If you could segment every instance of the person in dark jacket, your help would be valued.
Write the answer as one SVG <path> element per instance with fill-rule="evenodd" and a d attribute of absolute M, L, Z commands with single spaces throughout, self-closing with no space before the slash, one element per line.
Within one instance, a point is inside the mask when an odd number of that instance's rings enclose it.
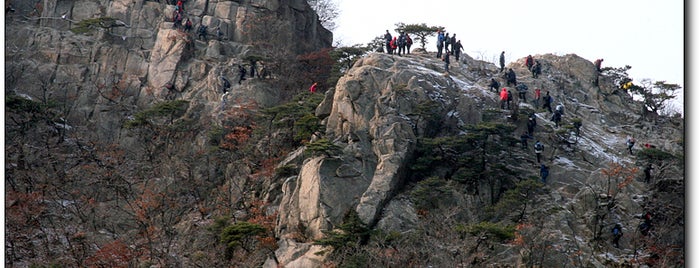
<path fill-rule="evenodd" d="M 535 127 L 537 124 L 536 120 L 534 116 L 535 115 L 533 115 L 529 117 L 527 123 L 527 127 L 528 135 L 533 136 L 533 134 Z"/>
<path fill-rule="evenodd" d="M 491 81 L 489 86 L 491 90 L 492 88 L 494 92 L 497 93 L 499 88 L 500 88 L 500 83 L 493 78 L 491 78 Z"/>
<path fill-rule="evenodd" d="M 455 57 L 457 61 L 458 62 L 460 58 L 461 52 L 463 51 L 463 47 L 459 39 L 457 42 L 452 45 L 453 49 L 452 48 Z"/>
<path fill-rule="evenodd" d="M 644 181 L 645 183 L 649 183 L 651 179 L 651 171 L 655 168 L 653 168 L 651 163 L 648 163 L 646 167 L 644 169 Z"/>
<path fill-rule="evenodd" d="M 401 32 L 398 38 L 398 54 L 399 56 L 406 53 L 405 51 L 406 47 L 407 40 L 406 39 L 406 34 L 403 32 Z"/>
<path fill-rule="evenodd" d="M 202 24 L 202 25 L 199 26 L 198 31 L 198 38 L 203 39 L 205 41 L 207 41 L 207 34 L 208 36 L 207 30 L 207 26 L 206 26 Z"/>
<path fill-rule="evenodd" d="M 220 78 L 222 81 L 222 90 L 224 94 L 228 92 L 229 88 L 231 87 L 231 83 L 230 82 L 226 77 L 222 76 Z"/>
<path fill-rule="evenodd" d="M 238 83 L 241 84 L 243 80 L 246 80 L 245 76 L 246 74 L 246 70 L 242 65 L 238 65 L 239 79 Z"/>
<path fill-rule="evenodd" d="M 555 110 L 551 120 L 555 123 L 555 127 L 558 128 L 559 126 L 560 120 L 561 122 L 562 117 L 561 113 L 557 110 Z"/>
<path fill-rule="evenodd" d="M 514 84 L 512 85 L 517 86 L 517 83 L 516 74 L 512 68 L 509 68 L 507 75 L 507 85 Z"/>
<path fill-rule="evenodd" d="M 505 65 L 505 51 L 502 51 L 500 55 L 499 61 L 500 65 L 500 72 L 503 72 Z"/>
<path fill-rule="evenodd" d="M 447 51 L 444 54 L 444 58 L 443 58 L 445 69 L 446 72 L 449 73 L 450 53 L 451 52 Z"/>
<path fill-rule="evenodd" d="M 530 55 L 528 55 L 525 60 L 525 65 L 527 66 L 528 70 L 532 71 L 531 70 L 534 63 L 533 61 L 534 61 L 532 56 Z"/>
<path fill-rule="evenodd" d="M 539 61 L 537 60 L 535 60 L 534 64 L 531 69 L 533 79 L 534 78 L 538 78 L 539 74 L 541 74 L 541 65 Z"/>
<path fill-rule="evenodd" d="M 620 239 L 623 235 L 623 233 L 621 225 L 618 223 L 612 228 L 613 244 L 616 248 L 619 248 L 619 241 Z"/>
<path fill-rule="evenodd" d="M 548 175 L 549 175 L 549 169 L 545 164 L 541 164 L 540 169 L 540 174 L 542 183 L 546 184 Z"/>
<path fill-rule="evenodd" d="M 521 83 L 516 86 L 516 87 L 520 101 L 525 102 L 526 102 L 526 93 L 528 89 L 528 88 L 525 84 Z"/>
<path fill-rule="evenodd" d="M 549 93 L 549 91 L 547 91 L 546 94 L 543 99 L 544 100 L 543 107 L 543 108 L 547 108 L 550 113 L 553 113 L 551 105 L 552 101 L 552 99 Z"/>
<path fill-rule="evenodd" d="M 390 43 L 393 37 L 392 36 L 389 32 L 389 30 L 386 30 L 386 32 L 384 36 L 386 51 L 386 53 L 391 54 L 392 54 L 391 46 Z"/>
<path fill-rule="evenodd" d="M 530 139 L 530 136 L 525 132 L 520 135 L 521 147 L 523 149 L 528 149 L 528 139 Z"/>
<path fill-rule="evenodd" d="M 537 159 L 537 163 L 540 163 L 541 155 L 545 149 L 543 143 L 537 140 L 534 145 L 535 152 Z"/>

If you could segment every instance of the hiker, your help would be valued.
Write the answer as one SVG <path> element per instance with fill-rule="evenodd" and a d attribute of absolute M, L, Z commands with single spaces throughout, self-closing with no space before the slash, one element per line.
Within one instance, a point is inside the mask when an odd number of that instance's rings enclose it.
<path fill-rule="evenodd" d="M 551 119 L 555 124 L 555 128 L 558 128 L 561 120 L 561 113 L 557 110 L 556 109 Z"/>
<path fill-rule="evenodd" d="M 525 132 L 523 132 L 520 136 L 521 144 L 521 148 L 524 149 L 528 149 L 528 139 L 530 139 L 530 136 Z"/>
<path fill-rule="evenodd" d="M 183 2 L 182 0 L 178 0 L 176 4 L 176 7 L 180 12 L 184 12 Z"/>
<path fill-rule="evenodd" d="M 405 34 L 406 38 L 407 54 L 410 54 L 410 49 L 413 43 L 413 41 L 407 33 Z"/>
<path fill-rule="evenodd" d="M 533 79 L 534 78 L 538 78 L 538 75 L 541 74 L 541 65 L 538 60 L 535 60 L 535 62 L 531 69 Z"/>
<path fill-rule="evenodd" d="M 450 38 L 449 33 L 446 33 L 446 34 L 443 40 L 444 44 L 444 46 L 445 52 L 451 51 L 449 49 L 450 42 Z"/>
<path fill-rule="evenodd" d="M 437 58 L 441 58 L 442 54 L 442 50 L 444 46 L 444 36 L 442 32 L 438 30 L 437 43 Z"/>
<path fill-rule="evenodd" d="M 617 248 L 619 248 L 619 241 L 623 234 L 621 225 L 618 222 L 612 229 L 613 241 L 613 245 Z"/>
<path fill-rule="evenodd" d="M 535 143 L 534 147 L 536 156 L 537 158 L 537 163 L 540 163 L 541 155 L 543 152 L 545 148 L 543 144 L 538 140 Z"/>
<path fill-rule="evenodd" d="M 397 41 L 397 37 L 393 37 L 393 38 L 390 42 L 389 44 L 391 48 L 391 53 L 389 54 L 394 54 L 398 47 Z"/>
<path fill-rule="evenodd" d="M 553 113 L 551 106 L 551 104 L 553 100 L 554 99 L 550 96 L 549 91 L 547 91 L 545 96 L 544 97 L 544 101 L 543 108 L 548 108 L 548 111 L 551 113 Z"/>
<path fill-rule="evenodd" d="M 455 46 L 455 45 L 457 42 L 456 38 L 456 34 L 451 35 L 453 36 L 447 41 L 451 43 L 450 44 L 452 48 L 452 54 L 454 54 L 456 56 L 457 53 L 454 51 L 458 49 Z"/>
<path fill-rule="evenodd" d="M 246 70 L 243 66 L 239 64 L 238 67 L 239 76 L 239 80 L 238 83 L 241 84 L 243 80 L 246 80 L 245 76 L 246 74 Z"/>
<path fill-rule="evenodd" d="M 222 41 L 223 34 L 220 28 L 220 27 L 219 25 L 216 29 L 217 40 L 220 41 Z"/>
<path fill-rule="evenodd" d="M 491 78 L 491 83 L 490 81 L 489 89 L 493 89 L 493 90 L 496 94 L 499 87 L 500 87 L 500 83 L 499 82 L 494 79 L 496 78 Z"/>
<path fill-rule="evenodd" d="M 179 29 L 182 24 L 182 15 L 180 13 L 176 12 L 173 15 L 173 29 Z"/>
<path fill-rule="evenodd" d="M 317 89 L 317 82 L 314 82 L 310 88 L 309 87 L 309 91 L 312 93 L 315 93 Z"/>
<path fill-rule="evenodd" d="M 545 164 L 541 164 L 540 169 L 540 174 L 542 183 L 546 184 L 546 181 L 549 174 L 549 169 Z"/>
<path fill-rule="evenodd" d="M 652 216 L 650 212 L 646 212 L 643 217 L 643 222 L 639 225 L 639 229 L 642 235 L 648 235 L 648 233 L 652 227 L 652 220 L 651 222 Z"/>
<path fill-rule="evenodd" d="M 634 140 L 636 139 L 631 136 L 628 136 L 626 142 L 626 146 L 627 144 L 629 152 L 632 156 L 633 154 L 632 147 L 633 147 L 636 141 Z"/>
<path fill-rule="evenodd" d="M 250 59 L 250 65 L 251 63 L 250 70 L 250 77 L 253 78 L 255 77 L 255 75 L 257 67 L 257 61 L 254 59 Z"/>
<path fill-rule="evenodd" d="M 603 59 L 600 58 L 600 59 L 595 60 L 594 62 L 595 68 L 596 68 L 597 72 L 601 72 L 601 66 Z"/>
<path fill-rule="evenodd" d="M 500 72 L 503 72 L 505 64 L 505 51 L 502 51 L 500 55 L 499 61 L 500 65 Z"/>
<path fill-rule="evenodd" d="M 646 183 L 650 183 L 651 177 L 651 171 L 655 168 L 653 168 L 651 163 L 648 163 L 646 167 L 644 169 L 644 182 Z"/>
<path fill-rule="evenodd" d="M 528 135 L 533 136 L 534 129 L 537 124 L 534 113 L 528 119 L 527 123 L 527 127 Z"/>
<path fill-rule="evenodd" d="M 526 102 L 526 93 L 528 89 L 528 88 L 525 84 L 521 83 L 520 84 L 516 86 L 516 87 L 520 101 Z"/>
<path fill-rule="evenodd" d="M 392 39 L 392 35 L 389 32 L 389 30 L 386 30 L 386 34 L 384 36 L 386 51 L 386 53 L 391 54 L 392 54 L 391 46 L 390 43 Z"/>
<path fill-rule="evenodd" d="M 201 24 L 198 29 L 198 38 L 203 38 L 204 41 L 207 41 L 207 26 Z"/>
<path fill-rule="evenodd" d="M 444 54 L 444 58 L 443 58 L 445 69 L 446 72 L 449 73 L 449 69 L 450 57 L 449 59 L 450 52 L 448 51 L 447 50 Z"/>
<path fill-rule="evenodd" d="M 230 82 L 226 77 L 222 76 L 220 78 L 222 81 L 222 90 L 224 94 L 228 92 L 229 88 L 231 87 L 231 83 Z"/>
<path fill-rule="evenodd" d="M 516 74 L 512 68 L 509 68 L 507 75 L 507 85 L 514 84 L 512 85 L 517 86 Z"/>
<path fill-rule="evenodd" d="M 560 103 L 556 106 L 555 111 L 557 111 L 562 115 L 564 115 L 564 105 L 563 107 L 562 103 Z"/>
<path fill-rule="evenodd" d="M 457 41 L 457 42 L 452 45 L 453 49 L 453 52 L 455 57 L 458 63 L 460 56 L 461 52 L 463 51 L 463 47 L 461 44 L 460 40 Z"/>
<path fill-rule="evenodd" d="M 507 101 L 508 97 L 508 93 L 505 87 L 503 87 L 500 93 L 501 109 L 505 109 L 505 105 Z"/>
<path fill-rule="evenodd" d="M 407 40 L 406 42 L 405 32 L 401 32 L 399 37 L 398 40 L 398 55 L 405 54 L 406 44 Z"/>
<path fill-rule="evenodd" d="M 189 33 L 192 30 L 193 26 L 192 22 L 191 20 L 187 18 L 185 24 L 184 23 L 184 28 L 185 32 Z"/>
<path fill-rule="evenodd" d="M 535 98 L 534 100 L 535 108 L 539 109 L 539 105 L 541 98 L 541 90 L 538 88 L 536 88 L 535 91 Z"/>
<path fill-rule="evenodd" d="M 580 130 L 582 126 L 582 122 L 581 121 L 578 117 L 577 120 L 574 120 L 573 125 L 576 130 L 576 136 L 580 137 Z"/>
<path fill-rule="evenodd" d="M 530 55 L 528 55 L 525 60 L 525 64 L 527 67 L 530 72 L 532 69 L 532 67 L 534 63 L 533 57 Z"/>
<path fill-rule="evenodd" d="M 511 91 L 509 90 L 508 89 L 507 104 L 507 108 L 508 110 L 511 109 L 510 106 L 511 108 L 510 104 L 513 100 L 513 95 Z"/>

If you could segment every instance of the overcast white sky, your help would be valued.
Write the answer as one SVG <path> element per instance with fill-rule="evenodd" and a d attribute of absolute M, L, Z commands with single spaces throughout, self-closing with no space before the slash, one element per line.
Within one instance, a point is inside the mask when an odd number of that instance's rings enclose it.
<path fill-rule="evenodd" d="M 456 33 L 468 55 L 478 59 L 494 61 L 501 51 L 506 51 L 506 63 L 529 55 L 552 53 L 562 55 L 573 53 L 591 61 L 604 57 L 603 66 L 620 67 L 627 65 L 633 66 L 629 73 L 635 82 L 647 77 L 655 81 L 664 80 L 684 87 L 684 4 L 681 0 L 658 1 L 654 0 L 590 0 L 572 1 L 550 0 L 429 1 L 421 0 L 335 0 L 340 10 L 334 37 L 335 41 L 344 45 L 365 44 L 388 30 L 395 35 L 395 23 L 402 22 L 407 24 L 425 23 L 429 26 L 444 26 L 449 33 Z M 430 51 L 437 51 L 431 42 L 425 47 Z"/>

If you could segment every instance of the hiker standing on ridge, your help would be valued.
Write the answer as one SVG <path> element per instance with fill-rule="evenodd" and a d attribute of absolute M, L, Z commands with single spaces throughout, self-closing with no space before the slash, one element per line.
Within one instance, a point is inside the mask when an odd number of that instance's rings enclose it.
<path fill-rule="evenodd" d="M 446 35 L 443 40 L 444 44 L 444 46 L 445 52 L 451 51 L 449 49 L 450 42 L 450 38 L 449 33 L 446 33 Z"/>
<path fill-rule="evenodd" d="M 438 29 L 437 42 L 437 58 L 441 58 L 442 54 L 442 50 L 444 46 L 444 34 L 440 31 Z"/>
<path fill-rule="evenodd" d="M 413 43 L 413 41 L 407 33 L 405 34 L 406 38 L 407 54 L 410 54 L 410 49 Z"/>
<path fill-rule="evenodd" d="M 403 32 L 401 32 L 399 37 L 398 38 L 398 55 L 401 56 L 401 52 L 403 54 L 406 54 L 405 50 L 406 48 L 406 34 Z"/>
<path fill-rule="evenodd" d="M 455 34 L 453 34 L 449 41 L 452 48 L 452 54 L 456 55 L 455 49 L 456 50 L 457 48 L 455 46 L 455 45 L 457 41 L 455 36 L 457 35 Z"/>
<path fill-rule="evenodd" d="M 533 64 L 534 66 L 534 61 L 532 56 L 530 55 L 528 55 L 525 60 L 525 64 L 530 72 L 532 69 Z"/>
<path fill-rule="evenodd" d="M 601 72 L 601 66 L 603 59 L 599 59 L 595 60 L 594 64 L 597 71 L 597 72 Z"/>
<path fill-rule="evenodd" d="M 455 58 L 456 58 L 457 62 L 459 61 L 460 55 L 463 50 L 463 47 L 459 39 L 457 42 L 452 45 Z"/>
<path fill-rule="evenodd" d="M 389 30 L 386 30 L 386 34 L 384 36 L 386 51 L 386 53 L 391 54 L 392 54 L 392 52 L 391 48 L 390 43 L 392 39 L 392 35 L 389 32 Z"/>
<path fill-rule="evenodd" d="M 500 55 L 499 61 L 500 65 L 500 72 L 503 72 L 505 65 L 505 51 L 502 51 Z"/>

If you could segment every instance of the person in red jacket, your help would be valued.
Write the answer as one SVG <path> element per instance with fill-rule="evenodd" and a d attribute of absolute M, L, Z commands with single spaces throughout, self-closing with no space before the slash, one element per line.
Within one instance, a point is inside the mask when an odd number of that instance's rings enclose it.
<path fill-rule="evenodd" d="M 390 40 L 390 45 L 392 53 L 390 54 L 392 54 L 397 50 L 398 46 L 397 36 L 396 38 L 395 35 L 391 41 Z"/>
<path fill-rule="evenodd" d="M 506 88 L 502 88 L 501 92 L 500 93 L 501 109 L 505 109 L 505 105 L 508 99 L 508 90 L 507 92 Z"/>
<path fill-rule="evenodd" d="M 315 93 L 317 89 L 317 82 L 316 82 L 310 87 L 309 91 L 312 93 Z"/>

